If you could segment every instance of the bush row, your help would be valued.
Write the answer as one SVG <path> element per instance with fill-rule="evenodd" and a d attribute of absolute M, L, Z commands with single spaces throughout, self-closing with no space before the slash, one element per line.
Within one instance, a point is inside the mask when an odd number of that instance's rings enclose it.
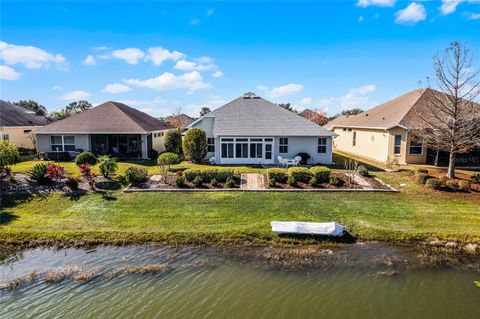
<path fill-rule="evenodd" d="M 197 183 L 209 183 L 213 180 L 220 183 L 225 183 L 227 180 L 232 179 L 234 174 L 232 169 L 215 168 L 207 169 L 188 169 L 183 172 L 184 176 L 187 181 L 192 182 L 197 178 Z"/>
<path fill-rule="evenodd" d="M 330 174 L 331 172 L 329 168 L 321 166 L 314 166 L 309 169 L 302 167 L 292 167 L 288 169 L 272 168 L 267 171 L 267 177 L 269 185 L 275 185 L 275 183 L 287 183 L 291 185 L 295 185 L 299 182 L 308 183 L 313 186 L 319 183 L 324 183 L 330 181 Z"/>

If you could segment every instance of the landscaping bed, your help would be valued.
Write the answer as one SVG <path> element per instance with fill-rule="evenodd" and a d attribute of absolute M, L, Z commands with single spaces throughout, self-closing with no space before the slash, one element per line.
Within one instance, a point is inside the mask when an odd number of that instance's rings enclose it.
<path fill-rule="evenodd" d="M 276 182 L 274 186 L 269 186 L 267 182 L 266 185 L 267 189 L 362 189 L 363 187 L 355 183 L 350 182 L 350 178 L 343 173 L 332 173 L 331 176 L 339 179 L 344 183 L 338 186 L 332 185 L 328 182 L 319 183 L 313 186 L 308 183 L 302 182 L 297 182 L 295 186 L 293 186 L 287 183 L 282 183 Z"/>
<path fill-rule="evenodd" d="M 202 182 L 202 184 L 196 187 L 193 182 L 186 180 L 181 187 L 177 186 L 177 179 L 181 176 L 175 175 L 170 175 L 166 176 L 166 182 L 163 176 L 158 175 L 154 175 L 149 177 L 147 181 L 143 182 L 144 183 L 133 184 L 128 187 L 128 190 L 132 191 L 139 190 L 162 190 L 179 189 L 192 190 L 196 189 L 198 190 L 221 189 L 239 189 L 240 187 L 241 180 L 239 175 L 234 175 L 233 177 L 234 185 L 230 187 L 227 186 L 225 182 L 219 182 L 214 186 L 211 181 L 207 182 Z"/>

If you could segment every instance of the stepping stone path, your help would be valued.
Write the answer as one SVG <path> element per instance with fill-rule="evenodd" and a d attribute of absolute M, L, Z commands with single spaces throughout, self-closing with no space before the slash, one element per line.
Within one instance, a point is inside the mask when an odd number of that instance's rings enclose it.
<path fill-rule="evenodd" d="M 250 173 L 246 174 L 241 174 L 241 184 L 240 188 L 246 190 L 261 190 L 265 189 L 264 178 L 265 177 L 261 174 L 253 173 Z"/>

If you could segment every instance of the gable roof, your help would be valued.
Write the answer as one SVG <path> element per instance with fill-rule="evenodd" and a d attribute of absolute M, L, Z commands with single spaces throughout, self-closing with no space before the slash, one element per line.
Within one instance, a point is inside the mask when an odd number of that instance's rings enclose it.
<path fill-rule="evenodd" d="M 53 123 L 35 131 L 34 134 L 55 133 L 147 133 L 153 131 L 163 130 L 171 128 L 171 126 L 152 117 L 136 109 L 121 103 L 109 101 L 83 112 L 75 114 L 65 119 Z"/>
<path fill-rule="evenodd" d="M 184 123 L 185 128 L 196 120 L 186 114 L 182 113 L 181 114 L 169 116 L 165 118 L 159 119 L 162 121 L 170 124 L 176 120 L 177 120 L 182 123 Z"/>
<path fill-rule="evenodd" d="M 327 128 L 332 130 L 335 126 L 340 127 L 359 127 L 385 129 L 391 128 L 396 126 L 407 127 L 411 122 L 412 113 L 411 110 L 417 107 L 421 107 L 424 102 L 429 98 L 429 94 L 425 93 L 433 93 L 437 94 L 441 92 L 430 89 L 418 89 L 408 93 L 356 115 L 346 116 L 341 116 L 331 121 L 324 126 Z M 409 115 L 410 120 L 407 120 L 407 115 Z"/>
<path fill-rule="evenodd" d="M 53 122 L 53 120 L 46 116 L 37 115 L 33 112 L 29 110 L 15 105 L 6 101 L 0 100 L 0 126 L 5 127 L 30 126 L 44 126 L 48 124 Z"/>
<path fill-rule="evenodd" d="M 334 136 L 335 134 L 316 124 L 298 115 L 252 93 L 244 95 L 209 113 L 192 123 L 189 127 L 194 127 L 194 125 L 205 118 L 214 118 L 214 127 L 213 132 L 214 136 Z"/>

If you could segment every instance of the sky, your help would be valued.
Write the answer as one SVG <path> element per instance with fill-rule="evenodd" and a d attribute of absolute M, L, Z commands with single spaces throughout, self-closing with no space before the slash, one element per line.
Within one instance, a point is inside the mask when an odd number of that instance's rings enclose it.
<path fill-rule="evenodd" d="M 321 110 L 331 115 L 346 109 L 357 107 L 365 109 L 426 85 L 425 77 L 433 75 L 432 57 L 446 48 L 452 40 L 465 43 L 473 54 L 475 67 L 480 67 L 480 0 L 397 1 L 393 0 L 295 1 L 216 1 L 212 2 L 188 1 L 169 2 L 163 1 L 54 1 L 0 1 L 0 98 L 11 101 L 34 99 L 51 111 L 57 111 L 72 101 L 85 99 L 96 105 L 109 101 L 120 101 L 156 117 L 167 116 L 180 111 L 196 117 L 202 105 L 214 109 L 250 91 L 276 103 L 290 103 L 299 110 L 306 108 Z"/>

